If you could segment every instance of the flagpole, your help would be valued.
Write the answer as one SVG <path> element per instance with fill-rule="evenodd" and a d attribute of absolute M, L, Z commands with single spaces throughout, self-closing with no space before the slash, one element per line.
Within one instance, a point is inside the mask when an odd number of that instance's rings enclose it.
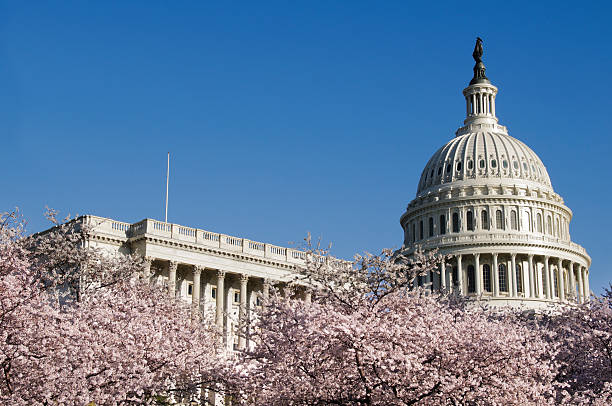
<path fill-rule="evenodd" d="M 167 223 L 168 215 L 168 199 L 169 179 L 169 162 L 170 164 L 169 157 L 170 155 L 168 151 L 167 158 L 167 172 L 166 191 L 165 210 L 165 223 Z"/>

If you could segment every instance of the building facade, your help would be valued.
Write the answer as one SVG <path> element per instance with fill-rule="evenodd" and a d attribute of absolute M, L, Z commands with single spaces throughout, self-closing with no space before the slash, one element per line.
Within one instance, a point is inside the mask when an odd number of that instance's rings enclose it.
<path fill-rule="evenodd" d="M 307 288 L 285 290 L 286 283 L 293 280 L 299 266 L 305 263 L 305 252 L 298 250 L 150 219 L 131 224 L 97 216 L 87 215 L 78 219 L 92 230 L 86 243 L 88 247 L 126 254 L 137 254 L 145 258 L 145 275 L 154 280 L 168 284 L 170 294 L 191 304 L 206 314 L 214 314 L 215 322 L 223 332 L 228 348 L 244 348 L 248 344 L 243 336 L 236 333 L 240 319 L 250 317 L 250 310 L 259 305 L 260 295 L 266 296 L 272 287 L 278 288 L 284 294 L 310 301 L 311 293 Z"/>
<path fill-rule="evenodd" d="M 400 220 L 404 233 L 403 253 L 410 255 L 418 248 L 425 250 L 436 249 L 451 258 L 441 268 L 440 272 L 418 278 L 417 284 L 435 289 L 453 289 L 465 295 L 499 305 L 510 305 L 537 308 L 553 303 L 572 301 L 584 302 L 589 296 L 589 268 L 592 261 L 583 247 L 571 241 L 569 229 L 572 213 L 563 200 L 553 189 L 547 170 L 538 156 L 524 143 L 510 136 L 506 127 L 499 124 L 496 114 L 495 102 L 498 90 L 485 75 L 485 67 L 482 61 L 482 42 L 478 38 L 473 56 L 476 61 L 473 78 L 463 93 L 466 103 L 466 118 L 453 139 L 437 150 L 427 163 L 419 181 L 416 196 L 408 205 Z"/>

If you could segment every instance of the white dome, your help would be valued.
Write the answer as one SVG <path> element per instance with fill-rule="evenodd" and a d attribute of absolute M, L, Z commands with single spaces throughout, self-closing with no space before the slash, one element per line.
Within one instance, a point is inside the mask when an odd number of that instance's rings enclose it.
<path fill-rule="evenodd" d="M 546 169 L 539 157 L 524 143 L 508 135 L 504 127 L 497 125 L 491 126 L 482 126 L 485 131 L 472 131 L 474 126 L 464 127 L 458 131 L 458 135 L 437 151 L 430 159 L 424 169 L 418 185 L 417 196 L 433 189 L 438 189 L 442 186 L 459 186 L 469 184 L 485 185 L 490 184 L 500 185 L 501 184 L 512 185 L 519 181 L 532 187 L 552 191 L 552 186 Z"/>

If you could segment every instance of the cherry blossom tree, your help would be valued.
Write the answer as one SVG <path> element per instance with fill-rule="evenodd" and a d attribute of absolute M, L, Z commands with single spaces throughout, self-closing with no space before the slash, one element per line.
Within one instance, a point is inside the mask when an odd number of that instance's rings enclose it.
<path fill-rule="evenodd" d="M 466 404 L 554 404 L 553 380 L 556 372 L 547 343 L 543 340 L 539 331 L 515 322 L 514 315 L 474 306 L 455 296 L 440 296 L 421 290 L 408 290 L 414 277 L 436 269 L 442 258 L 434 253 L 424 254 L 418 252 L 413 258 L 400 257 L 386 250 L 381 256 L 367 255 L 357 257 L 355 263 L 348 264 L 312 254 L 302 274 L 317 289 L 312 303 L 273 296 L 260 311 L 252 337 L 256 345 L 243 354 L 236 380 L 237 398 L 245 404 L 287 405 L 396 405 L 425 404 L 429 405 Z"/>
<path fill-rule="evenodd" d="M 55 228 L 52 232 L 32 237 L 23 237 L 21 223 L 15 214 L 2 216 L 0 228 L 0 403 L 15 405 L 57 405 L 66 404 L 85 405 L 93 401 L 96 405 L 141 404 L 163 399 L 176 400 L 198 397 L 199 392 L 221 380 L 216 375 L 225 361 L 225 356 L 218 346 L 217 332 L 207 320 L 203 320 L 188 306 L 170 298 L 162 286 L 155 286 L 139 278 L 142 265 L 136 258 L 116 257 L 83 247 L 82 233 L 87 233 L 74 222 Z"/>
<path fill-rule="evenodd" d="M 569 306 L 560 313 L 545 319 L 543 323 L 543 331 L 547 335 L 551 346 L 556 347 L 556 361 L 560 367 L 555 381 L 559 391 L 558 400 L 569 404 L 598 405 L 607 405 L 612 404 L 612 302 L 609 288 L 602 298 L 592 297 L 590 301 L 584 304 L 575 306 Z"/>

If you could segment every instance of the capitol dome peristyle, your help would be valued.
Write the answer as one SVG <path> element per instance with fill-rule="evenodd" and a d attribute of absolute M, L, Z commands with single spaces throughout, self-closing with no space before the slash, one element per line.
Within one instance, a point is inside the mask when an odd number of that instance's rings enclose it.
<path fill-rule="evenodd" d="M 506 127 L 498 123 L 495 106 L 498 89 L 487 79 L 482 58 L 482 41 L 478 39 L 473 54 L 475 61 L 474 76 L 463 92 L 466 102 L 466 118 L 451 140 L 436 151 L 426 164 L 419 181 L 416 195 L 399 220 L 404 232 L 403 253 L 410 255 L 417 249 L 429 250 L 436 249 L 450 258 L 438 272 L 420 277 L 414 283 L 431 289 L 450 290 L 498 305 L 515 305 L 532 308 L 568 301 L 584 302 L 589 296 L 589 268 L 592 261 L 583 247 L 571 241 L 569 230 L 572 213 L 558 194 L 554 192 L 546 167 L 534 151 L 521 141 L 509 135 Z"/>

